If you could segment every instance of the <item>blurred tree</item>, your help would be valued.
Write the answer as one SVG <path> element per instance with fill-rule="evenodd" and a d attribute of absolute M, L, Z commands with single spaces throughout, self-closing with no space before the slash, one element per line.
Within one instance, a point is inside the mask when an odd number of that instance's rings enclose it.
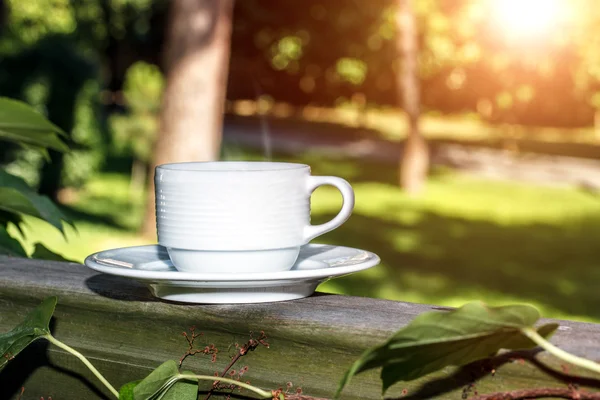
<path fill-rule="evenodd" d="M 385 0 L 374 3 L 351 0 L 337 0 L 333 2 L 318 0 L 307 0 L 300 2 L 281 2 L 265 0 L 247 0 L 236 4 L 233 27 L 231 72 L 228 90 L 228 99 L 252 99 L 263 95 L 301 107 L 308 104 L 330 106 L 342 103 L 355 103 L 362 105 L 371 102 L 383 104 L 395 104 L 394 74 L 391 68 L 395 57 L 393 35 L 393 20 L 387 21 L 392 0 Z"/>
<path fill-rule="evenodd" d="M 166 40 L 164 44 L 166 79 L 166 85 L 161 107 L 159 132 L 154 153 L 153 165 L 158 165 L 171 162 L 198 161 L 209 161 L 216 160 L 220 153 L 222 123 L 228 71 L 233 0 L 173 0 L 171 4 L 170 15 Z M 153 187 L 153 180 L 151 178 L 145 219 L 142 231 L 145 236 L 155 236 L 155 209 Z"/>
<path fill-rule="evenodd" d="M 0 35 L 3 31 L 6 23 L 7 11 L 6 3 L 4 0 L 0 0 Z"/>
<path fill-rule="evenodd" d="M 600 139 L 600 28 L 600 5 L 597 1 L 589 0 L 575 0 L 571 3 L 573 7 L 577 6 L 577 10 L 586 10 L 569 24 L 570 40 L 574 45 L 574 48 L 578 62 L 573 70 L 574 74 L 574 80 L 578 95 L 594 109 L 594 124 L 596 131 L 596 136 Z"/>
<path fill-rule="evenodd" d="M 407 193 L 414 195 L 420 192 L 426 177 L 429 166 L 429 157 L 427 144 L 419 130 L 420 98 L 420 93 L 417 63 L 418 56 L 416 23 L 412 5 L 413 0 L 398 0 L 397 23 L 397 49 L 402 58 L 402 65 L 398 83 L 398 89 L 401 94 L 403 107 L 406 114 L 409 126 L 408 133 L 403 148 L 403 152 L 400 163 L 400 185 Z"/>
<path fill-rule="evenodd" d="M 80 186 L 101 167 L 110 136 L 106 134 L 106 111 L 122 109 L 120 92 L 125 71 L 130 64 L 141 58 L 156 61 L 157 49 L 162 40 L 163 16 L 167 0 L 54 0 L 50 3 L 46 0 L 4 0 L 7 10 L 0 42 L 0 91 L 5 95 L 25 100 L 62 127 L 71 136 L 73 151 L 63 156 L 51 152 L 52 163 L 45 162 L 38 153 L 12 146 L 4 146 L 0 151 L 0 159 L 10 170 L 53 197 L 59 188 L 67 186 Z"/>
<path fill-rule="evenodd" d="M 133 160 L 131 172 L 131 190 L 138 191 L 143 188 L 146 180 L 148 167 L 152 159 L 152 152 L 158 128 L 158 114 L 164 86 L 164 79 L 161 72 L 157 66 L 139 61 L 128 68 L 123 88 L 123 94 L 127 111 L 123 114 L 115 114 L 110 117 L 110 124 L 115 146 L 121 152 L 133 154 Z"/>
<path fill-rule="evenodd" d="M 26 100 L 44 114 L 53 122 L 69 134 L 73 151 L 68 155 L 50 150 L 48 159 L 44 161 L 38 153 L 34 165 L 42 166 L 39 177 L 33 179 L 39 187 L 39 192 L 56 200 L 60 188 L 66 185 L 78 186 L 92 173 L 99 168 L 102 158 L 101 133 L 96 120 L 96 104 L 98 100 L 99 86 L 95 84 L 97 77 L 97 71 L 93 63 L 79 51 L 69 38 L 61 34 L 45 35 L 21 51 L 6 55 L 0 68 L 0 89 L 5 95 Z M 9 170 L 25 176 L 19 172 L 17 163 L 9 166 Z M 23 153 L 31 155 L 31 150 L 24 148 Z M 64 168 L 65 163 L 75 168 Z M 30 164 L 23 168 L 31 168 Z"/>
<path fill-rule="evenodd" d="M 468 113 L 498 124 L 522 124 L 564 126 L 584 126 L 592 123 L 594 110 L 600 109 L 597 37 L 600 4 L 593 0 L 566 1 L 565 13 L 573 16 L 568 26 L 558 25 L 544 37 L 531 40 L 510 33 L 510 25 L 493 24 L 494 12 L 490 5 L 504 3 L 500 0 L 412 0 L 417 34 L 420 105 L 423 112 Z M 80 166 L 59 168 L 60 162 L 45 167 L 46 192 L 56 191 L 51 182 L 60 179 L 60 185 L 79 185 L 101 165 L 110 136 L 102 133 L 105 114 L 123 110 L 125 105 L 122 90 L 126 69 L 138 60 L 159 65 L 158 55 L 164 53 L 175 54 L 177 46 L 162 46 L 170 52 L 160 52 L 165 31 L 173 38 L 172 30 L 167 30 L 167 7 L 177 4 L 163 0 L 0 0 L 0 21 L 3 30 L 0 39 L 0 89 L 3 94 L 25 100 L 56 121 L 60 119 L 73 125 L 69 133 L 79 145 L 65 158 L 65 165 Z M 266 98 L 270 102 L 287 102 L 299 109 L 308 104 L 328 106 L 344 105 L 359 109 L 407 103 L 399 97 L 406 91 L 397 90 L 403 65 L 397 51 L 397 0 L 372 2 L 351 0 L 309 0 L 286 2 L 271 0 L 244 0 L 235 6 L 228 94 L 228 100 Z M 39 154 L 7 145 L 0 148 L 0 161 L 35 185 L 40 182 L 40 170 L 45 162 Z M 69 111 L 70 101 L 60 101 L 51 107 L 47 101 L 60 95 L 52 91 L 52 80 L 70 85 L 66 90 L 76 99 Z M 198 12 L 198 30 L 210 31 L 215 24 Z M 34 71 L 33 53 L 49 59 Z M 204 0 L 196 2 L 199 9 L 217 7 Z M 212 49 L 214 35 L 208 34 L 205 51 Z M 71 62 L 87 71 L 61 66 Z M 53 47 L 58 41 L 57 55 L 51 63 Z M 164 69 L 171 68 L 165 59 Z M 53 71 L 41 71 L 42 66 Z"/>
<path fill-rule="evenodd" d="M 397 0 L 384 0 L 373 2 L 351 0 L 286 2 L 263 0 L 246 0 L 237 4 L 234 14 L 231 72 L 229 80 L 228 99 L 254 99 L 261 96 L 300 107 L 306 104 L 330 106 L 342 104 L 377 106 L 397 106 L 399 102 L 396 80 L 399 75 L 400 61 L 396 56 L 395 41 Z M 571 71 L 578 69 L 578 53 L 567 38 L 570 27 L 558 26 L 547 34 L 534 40 L 516 35 L 505 37 L 512 27 L 494 24 L 494 4 L 503 4 L 502 0 L 414 0 L 413 9 L 416 19 L 419 48 L 418 66 L 421 88 L 421 106 L 424 112 L 469 113 L 494 123 L 564 126 L 584 126 L 591 123 L 593 112 L 586 99 L 573 89 L 575 80 Z M 566 11 L 583 10 L 597 6 L 593 0 L 573 0 L 566 3 Z M 594 47 L 593 32 L 594 25 L 583 24 L 577 27 L 581 32 L 582 43 L 587 40 L 588 47 Z M 593 52 L 581 48 L 582 55 L 590 56 Z"/>

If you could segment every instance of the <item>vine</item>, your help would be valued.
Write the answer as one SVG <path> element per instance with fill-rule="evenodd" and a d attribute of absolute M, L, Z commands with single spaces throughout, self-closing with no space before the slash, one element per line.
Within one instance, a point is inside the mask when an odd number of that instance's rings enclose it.
<path fill-rule="evenodd" d="M 333 398 L 339 397 L 354 375 L 380 367 L 384 395 L 389 387 L 403 381 L 413 380 L 450 365 L 463 366 L 476 361 L 487 359 L 501 349 L 530 349 L 538 346 L 565 362 L 600 374 L 600 364 L 568 353 L 556 347 L 547 340 L 557 328 L 558 324 L 548 324 L 533 328 L 540 316 L 535 308 L 523 305 L 488 307 L 478 301 L 448 312 L 430 312 L 419 315 L 409 324 L 397 332 L 384 343 L 367 350 L 345 373 Z M 77 357 L 118 400 L 197 400 L 201 382 L 210 382 L 203 400 L 208 400 L 216 393 L 232 396 L 234 391 L 246 391 L 256 398 L 279 400 L 328 400 L 305 395 L 299 387 L 295 391 L 290 381 L 286 387 L 268 390 L 254 386 L 248 381 L 242 381 L 249 367 L 243 366 L 237 370 L 233 367 L 243 358 L 260 347 L 269 348 L 267 335 L 262 330 L 255 339 L 252 331 L 246 343 L 235 345 L 235 353 L 223 370 L 212 375 L 203 375 L 181 370 L 188 357 L 198 355 L 210 356 L 211 362 L 215 362 L 220 351 L 213 343 L 196 348 L 196 340 L 204 335 L 194 327 L 183 333 L 188 348 L 178 361 L 168 359 L 145 378 L 123 385 L 118 392 L 84 355 L 51 335 L 49 326 L 57 301 L 55 296 L 46 299 L 27 316 L 24 321 L 12 330 L 0 335 L 0 368 L 9 362 L 33 341 L 43 339 Z M 564 388 L 545 388 L 525 389 L 478 395 L 473 383 L 463 391 L 463 400 L 473 392 L 472 400 L 505 400 L 551 398 L 587 400 L 600 400 L 600 394 L 582 390 L 574 385 Z M 23 395 L 23 388 L 18 399 Z"/>

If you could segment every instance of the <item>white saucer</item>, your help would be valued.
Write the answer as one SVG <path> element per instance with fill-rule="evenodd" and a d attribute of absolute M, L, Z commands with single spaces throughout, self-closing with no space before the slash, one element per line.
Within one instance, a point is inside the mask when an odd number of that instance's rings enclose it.
<path fill-rule="evenodd" d="M 376 265 L 381 261 L 376 254 L 366 251 L 347 247 L 315 244 L 309 244 L 302 247 L 298 260 L 291 270 L 278 272 L 233 274 L 216 273 L 206 274 L 202 273 L 180 272 L 172 265 L 165 247 L 157 245 L 139 246 L 102 251 L 88 256 L 85 261 L 85 265 L 97 271 L 113 275 L 132 278 L 147 284 L 153 295 L 166 300 L 190 303 L 221 304 L 275 302 L 303 298 L 313 294 L 317 286 L 328 279 L 364 270 Z"/>

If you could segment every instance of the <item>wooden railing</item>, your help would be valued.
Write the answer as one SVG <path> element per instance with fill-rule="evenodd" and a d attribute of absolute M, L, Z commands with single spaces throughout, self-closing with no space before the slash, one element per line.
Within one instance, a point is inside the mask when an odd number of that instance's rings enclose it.
<path fill-rule="evenodd" d="M 154 298 L 143 285 L 131 280 L 97 273 L 77 264 L 0 257 L 0 332 L 8 331 L 46 296 L 57 295 L 59 300 L 51 329 L 56 337 L 86 355 L 114 386 L 145 377 L 152 369 L 168 359 L 179 360 L 188 347 L 182 334 L 193 326 L 204 335 L 197 339 L 199 347 L 214 343 L 220 351 L 214 364 L 208 356 L 198 355 L 187 359 L 185 368 L 198 373 L 211 374 L 223 368 L 235 352 L 234 344 L 247 342 L 250 332 L 265 331 L 271 348 L 261 347 L 241 359 L 235 368 L 249 366 L 243 379 L 266 389 L 284 388 L 289 381 L 311 396 L 331 397 L 344 372 L 365 348 L 381 342 L 420 313 L 440 307 L 355 297 L 320 294 L 301 300 L 267 304 L 233 305 L 187 305 L 162 302 Z M 565 387 L 569 383 L 576 383 L 584 387 L 600 387 L 600 382 L 587 373 L 565 366 L 543 352 L 530 351 L 503 355 L 459 369 L 449 368 L 416 381 L 395 385 L 386 395 L 413 399 L 436 398 L 461 399 L 463 390 L 473 384 L 468 395 L 531 387 Z M 0 373 L 0 399 L 17 398 L 23 386 L 25 390 L 22 399 L 90 399 L 111 397 L 77 359 L 43 341 L 39 341 L 15 358 Z M 569 352 L 600 361 L 600 325 L 559 320 L 561 327 L 551 341 Z M 381 384 L 376 371 L 359 375 L 344 392 L 343 399 L 381 399 Z"/>

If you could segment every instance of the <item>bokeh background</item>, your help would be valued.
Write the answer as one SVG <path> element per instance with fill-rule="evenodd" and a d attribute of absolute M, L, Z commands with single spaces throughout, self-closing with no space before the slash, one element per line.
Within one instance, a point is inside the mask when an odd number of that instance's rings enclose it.
<path fill-rule="evenodd" d="M 79 263 L 90 253 L 108 248 L 155 243 L 151 181 L 154 164 L 170 161 L 203 160 L 273 160 L 309 163 L 314 173 L 342 176 L 353 184 L 356 194 L 356 212 L 346 224 L 316 241 L 367 249 L 380 255 L 383 263 L 377 268 L 322 284 L 321 291 L 452 306 L 477 298 L 492 304 L 524 302 L 537 306 L 548 316 L 600 322 L 600 2 L 593 0 L 237 0 L 0 0 L 0 95 L 26 101 L 69 134 L 70 153 L 50 152 L 50 159 L 31 149 L 0 143 L 0 165 L 52 199 L 73 219 L 76 229 L 67 226 L 65 236 L 41 220 L 27 217 L 24 231 L 10 230 L 30 251 L 35 241 Z M 340 207 L 341 197 L 334 189 L 320 188 L 312 199 L 313 223 L 327 221 Z"/>

